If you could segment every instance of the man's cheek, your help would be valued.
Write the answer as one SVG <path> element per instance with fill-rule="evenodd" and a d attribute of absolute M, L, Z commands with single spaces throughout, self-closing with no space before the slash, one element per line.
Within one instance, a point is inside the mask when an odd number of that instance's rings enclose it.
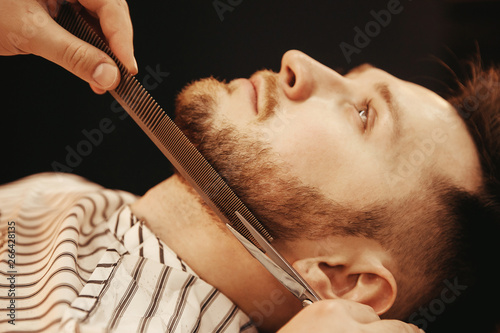
<path fill-rule="evenodd" d="M 269 142 L 283 153 L 292 154 L 312 155 L 316 154 L 329 153 L 338 146 L 348 144 L 350 141 L 345 139 L 345 135 L 341 129 L 336 128 L 335 124 L 331 124 L 325 121 L 313 121 L 310 119 L 297 117 L 295 121 L 277 131 L 272 132 L 276 134 L 270 138 Z M 267 132 L 272 131 L 273 128 L 266 127 Z"/>
<path fill-rule="evenodd" d="M 275 139 L 271 144 L 273 150 L 281 160 L 290 165 L 291 171 L 308 179 L 308 182 L 316 183 L 318 179 L 322 177 L 326 174 L 338 169 L 341 164 L 345 161 L 346 157 L 342 157 L 347 151 L 352 150 L 350 143 L 344 144 L 339 139 L 332 135 L 332 131 L 322 126 L 311 126 L 306 123 L 301 126 L 290 127 L 283 131 L 281 136 Z"/>

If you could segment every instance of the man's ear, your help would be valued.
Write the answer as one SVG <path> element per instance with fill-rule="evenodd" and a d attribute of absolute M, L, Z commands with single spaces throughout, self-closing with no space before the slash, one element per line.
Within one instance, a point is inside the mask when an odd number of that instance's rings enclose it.
<path fill-rule="evenodd" d="M 389 310 L 393 304 L 395 300 L 397 292 L 397 286 L 393 275 L 375 256 L 368 254 L 362 254 L 358 256 L 351 257 L 347 256 L 324 256 L 311 258 L 300 259 L 291 264 L 297 271 L 319 295 L 322 299 L 332 299 L 339 298 L 351 300 L 371 306 L 379 316 Z"/>

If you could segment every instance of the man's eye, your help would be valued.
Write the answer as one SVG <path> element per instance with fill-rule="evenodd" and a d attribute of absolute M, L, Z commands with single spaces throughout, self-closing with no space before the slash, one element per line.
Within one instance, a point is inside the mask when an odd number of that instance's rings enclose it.
<path fill-rule="evenodd" d="M 367 118 L 368 112 L 365 110 L 361 110 L 360 112 L 359 110 L 359 115 L 365 127 L 366 127 L 367 122 Z"/>
<path fill-rule="evenodd" d="M 370 112 L 370 101 L 368 100 L 361 104 L 362 106 L 357 108 L 359 116 L 363 124 L 363 128 L 364 126 L 365 130 L 368 123 L 368 120 Z"/>

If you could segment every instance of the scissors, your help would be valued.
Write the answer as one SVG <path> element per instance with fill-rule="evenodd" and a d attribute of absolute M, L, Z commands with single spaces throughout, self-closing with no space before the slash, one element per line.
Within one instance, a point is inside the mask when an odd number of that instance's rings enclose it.
<path fill-rule="evenodd" d="M 302 302 L 302 306 L 305 307 L 321 299 L 315 292 L 299 274 L 259 232 L 236 210 L 235 214 L 252 235 L 265 252 L 263 252 L 227 223 L 225 224 L 233 234 L 249 252 L 257 260 L 286 288 Z"/>

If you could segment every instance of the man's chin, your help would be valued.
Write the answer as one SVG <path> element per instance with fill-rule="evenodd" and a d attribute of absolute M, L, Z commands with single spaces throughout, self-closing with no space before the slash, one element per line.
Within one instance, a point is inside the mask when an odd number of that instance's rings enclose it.
<path fill-rule="evenodd" d="M 175 122 L 188 138 L 196 145 L 198 145 L 203 136 L 203 133 L 207 133 L 212 127 L 213 116 L 217 106 L 217 102 L 221 93 L 227 89 L 224 83 L 218 81 L 212 77 L 196 81 L 186 86 L 177 97 L 175 109 Z"/>
<path fill-rule="evenodd" d="M 178 107 L 188 106 L 192 104 L 211 100 L 210 101 L 211 104 L 217 102 L 218 96 L 223 92 L 227 90 L 225 82 L 221 82 L 212 77 L 208 77 L 210 78 L 206 78 L 192 82 L 184 87 L 177 97 L 176 104 L 176 115 L 178 111 Z"/>

